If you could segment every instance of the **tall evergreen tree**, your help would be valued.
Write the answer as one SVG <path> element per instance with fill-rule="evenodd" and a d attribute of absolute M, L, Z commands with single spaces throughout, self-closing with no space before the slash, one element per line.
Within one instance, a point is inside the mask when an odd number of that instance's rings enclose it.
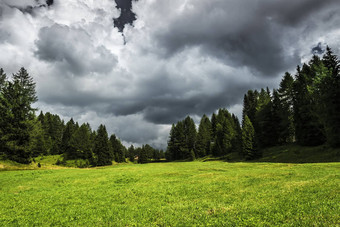
<path fill-rule="evenodd" d="M 72 136 L 75 132 L 77 129 L 77 127 L 72 117 L 66 124 L 65 129 L 63 132 L 63 134 L 60 147 L 62 153 L 68 153 L 68 149 L 72 150 L 72 148 L 70 146 L 69 142 Z"/>
<path fill-rule="evenodd" d="M 242 148 L 244 157 L 249 160 L 249 159 L 253 159 L 257 157 L 256 151 L 254 146 L 255 138 L 255 132 L 251 122 L 247 115 L 245 115 L 243 119 L 242 126 Z"/>
<path fill-rule="evenodd" d="M 231 115 L 226 109 L 219 109 L 218 114 L 216 118 L 216 133 L 213 144 L 212 150 L 212 154 L 215 156 L 221 156 L 226 154 L 232 152 L 232 144 L 234 139 L 236 135 L 236 131 L 234 127 L 233 128 L 234 122 Z"/>
<path fill-rule="evenodd" d="M 324 130 L 322 125 L 321 125 L 317 115 L 317 110 L 316 101 L 313 97 L 312 93 L 310 88 L 314 86 L 313 84 L 316 74 L 314 69 L 313 69 L 315 65 L 319 65 L 321 61 L 317 56 L 314 56 L 309 65 L 305 64 L 303 65 L 302 69 L 298 68 L 296 78 L 293 86 L 294 96 L 294 121 L 296 138 L 297 142 L 301 145 L 306 145 L 310 146 L 323 144 L 325 141 Z"/>
<path fill-rule="evenodd" d="M 9 100 L 7 100 L 4 94 L 4 90 L 8 90 L 5 88 L 9 85 L 8 84 L 7 76 L 2 68 L 0 68 L 0 117 L 0 155 L 3 155 L 6 148 L 6 142 L 4 137 L 6 134 L 9 127 L 10 111 L 9 105 L 10 106 Z"/>
<path fill-rule="evenodd" d="M 128 157 L 131 162 L 134 162 L 135 154 L 135 149 L 133 145 L 131 145 L 128 149 L 127 154 L 128 152 Z"/>
<path fill-rule="evenodd" d="M 237 117 L 233 114 L 232 117 L 233 121 L 233 125 L 235 133 L 235 135 L 233 139 L 232 140 L 232 147 L 233 151 L 238 153 L 241 154 L 242 154 L 242 129 L 240 125 L 240 123 Z"/>
<path fill-rule="evenodd" d="M 176 143 L 176 138 L 175 132 L 176 128 L 175 124 L 172 124 L 172 126 L 170 132 L 168 143 L 166 154 L 166 159 L 170 161 L 173 160 L 177 160 L 175 159 L 176 153 L 176 148 L 177 150 Z"/>
<path fill-rule="evenodd" d="M 277 91 L 277 97 L 279 102 L 276 102 L 275 105 L 277 111 L 277 115 L 279 122 L 278 122 L 280 130 L 279 135 L 279 144 L 289 143 L 293 142 L 295 133 L 294 127 L 293 108 L 293 94 L 294 96 L 293 90 L 294 78 L 287 71 L 283 78 Z"/>
<path fill-rule="evenodd" d="M 94 148 L 93 152 L 95 155 L 95 163 L 97 166 L 112 165 L 113 158 L 113 153 L 111 148 L 110 147 L 108 136 L 105 125 L 100 125 L 97 131 L 97 135 L 94 142 Z"/>
<path fill-rule="evenodd" d="M 138 159 L 138 163 L 143 164 L 148 162 L 149 161 L 148 157 L 147 150 L 144 145 L 143 145 L 140 151 Z"/>
<path fill-rule="evenodd" d="M 197 146 L 196 144 L 197 157 L 203 157 L 210 154 L 210 146 L 212 138 L 212 128 L 210 120 L 206 115 L 203 115 L 202 119 L 201 119 L 198 131 L 197 138 Z"/>
<path fill-rule="evenodd" d="M 278 134 L 276 126 L 278 123 L 273 121 L 273 106 L 269 89 L 267 87 L 267 90 L 261 89 L 258 100 L 257 105 L 257 110 L 255 116 L 255 121 L 253 125 L 255 130 L 255 140 L 256 142 L 255 147 L 262 148 L 275 145 L 278 139 Z"/>
<path fill-rule="evenodd" d="M 29 133 L 30 137 L 29 140 L 29 144 L 28 148 L 30 152 L 32 157 L 36 157 L 40 155 L 46 155 L 48 154 L 48 150 L 49 148 L 47 143 L 46 145 L 45 137 L 45 133 L 43 128 L 42 125 L 38 119 L 34 119 L 32 123 L 30 125 Z"/>
<path fill-rule="evenodd" d="M 29 132 L 30 126 L 34 117 L 34 113 L 35 109 L 31 105 L 38 100 L 35 91 L 35 84 L 32 77 L 27 72 L 25 68 L 21 68 L 17 74 L 13 74 L 13 82 L 8 82 L 4 89 L 2 87 L 1 104 L 2 107 L 7 109 L 3 112 L 7 122 L 2 129 L 6 131 L 2 138 L 2 143 L 4 147 L 4 151 L 8 158 L 21 163 L 30 163 L 31 154 L 29 148 L 29 142 L 30 136 Z"/>
<path fill-rule="evenodd" d="M 246 114 L 252 123 L 253 124 L 255 123 L 256 113 L 258 106 L 258 102 L 259 94 L 257 90 L 253 91 L 254 90 L 249 90 L 244 96 L 243 105 L 243 109 L 242 118 L 244 118 Z"/>
<path fill-rule="evenodd" d="M 185 145 L 187 152 L 185 152 L 184 157 L 187 158 L 191 157 L 191 153 L 189 152 L 194 151 L 196 154 L 196 141 L 197 133 L 195 124 L 193 120 L 193 119 L 188 116 L 187 116 L 184 121 L 183 123 L 184 127 L 185 143 Z"/>
<path fill-rule="evenodd" d="M 83 123 L 73 134 L 72 134 L 68 144 L 68 148 L 65 152 L 64 154 L 66 159 L 89 159 L 89 161 L 92 157 L 92 146 L 90 138 L 91 134 L 91 129 L 88 124 Z"/>
<path fill-rule="evenodd" d="M 122 163 L 120 162 L 125 162 L 125 148 L 122 144 L 120 140 L 119 140 L 114 134 L 110 136 L 110 142 L 111 144 L 114 157 L 114 160 L 117 162 Z"/>
<path fill-rule="evenodd" d="M 340 147 L 340 62 L 337 56 L 333 54 L 332 50 L 328 46 L 326 52 L 322 60 L 322 64 L 319 64 L 316 68 L 317 74 L 315 80 L 315 85 L 313 91 L 316 97 L 318 115 L 320 120 L 324 126 L 327 142 L 330 146 L 335 147 Z"/>

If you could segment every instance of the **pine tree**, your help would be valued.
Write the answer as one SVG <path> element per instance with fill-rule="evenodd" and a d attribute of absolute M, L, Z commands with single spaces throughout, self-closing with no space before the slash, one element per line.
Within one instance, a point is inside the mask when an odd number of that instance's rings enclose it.
<path fill-rule="evenodd" d="M 337 56 L 333 54 L 332 50 L 327 46 L 327 50 L 322 60 L 322 64 L 319 64 L 315 69 L 317 73 L 315 80 L 315 86 L 313 91 L 316 99 L 317 105 L 317 110 L 320 121 L 323 123 L 328 144 L 333 147 L 340 147 L 340 61 Z"/>
<path fill-rule="evenodd" d="M 242 126 L 242 148 L 244 157 L 249 160 L 252 159 L 253 159 L 257 156 L 256 151 L 254 147 L 255 137 L 254 133 L 254 129 L 250 120 L 246 114 L 243 119 Z"/>
<path fill-rule="evenodd" d="M 198 131 L 197 138 L 196 149 L 197 153 L 197 157 L 203 157 L 210 154 L 210 148 L 212 133 L 212 128 L 211 123 L 209 119 L 206 115 L 203 115 L 202 119 L 201 119 Z"/>
<path fill-rule="evenodd" d="M 258 106 L 258 104 L 259 94 L 257 90 L 253 91 L 254 90 L 249 90 L 244 96 L 243 105 L 243 109 L 242 118 L 244 118 L 246 114 L 252 123 L 253 124 L 255 123 L 256 113 Z"/>
<path fill-rule="evenodd" d="M 280 86 L 278 90 L 277 91 L 277 97 L 279 102 L 275 103 L 275 107 L 277 108 L 277 113 L 279 122 L 278 122 L 280 130 L 279 137 L 279 141 L 278 141 L 280 144 L 289 143 L 293 142 L 295 133 L 294 129 L 293 108 L 293 94 L 294 96 L 293 90 L 294 78 L 287 72 L 286 72 L 280 84 Z"/>
<path fill-rule="evenodd" d="M 72 135 L 69 141 L 68 146 L 69 147 L 64 154 L 66 159 L 86 159 L 90 160 L 92 157 L 92 146 L 90 138 L 91 130 L 91 129 L 88 124 L 82 124 Z"/>
<path fill-rule="evenodd" d="M 175 132 L 176 128 L 175 124 L 172 124 L 172 126 L 170 132 L 168 143 L 168 145 L 166 153 L 166 158 L 168 161 L 175 160 L 176 148 L 176 143 L 175 145 L 176 137 Z"/>
<path fill-rule="evenodd" d="M 34 115 L 35 110 L 31 105 L 38 100 L 35 91 L 35 84 L 32 77 L 27 72 L 24 68 L 21 68 L 18 73 L 13 75 L 13 81 L 6 83 L 5 87 L 2 87 L 1 104 L 1 111 L 7 123 L 3 124 L 5 133 L 2 137 L 2 146 L 4 146 L 4 151 L 9 159 L 22 163 L 30 163 L 31 154 L 29 148 L 29 142 L 30 136 L 29 131 Z"/>
<path fill-rule="evenodd" d="M 94 142 L 94 148 L 93 152 L 96 156 L 95 163 L 97 166 L 112 165 L 113 158 L 113 153 L 110 147 L 108 136 L 105 125 L 100 125 L 97 131 L 97 135 Z"/>
<path fill-rule="evenodd" d="M 317 56 L 314 56 L 309 65 L 305 64 L 303 65 L 302 69 L 298 68 L 296 78 L 293 86 L 294 96 L 294 121 L 296 138 L 297 142 L 301 145 L 305 145 L 312 146 L 323 144 L 325 142 L 324 129 L 319 120 L 317 114 L 317 109 L 316 100 L 313 96 L 310 88 L 314 86 L 313 83 L 316 73 L 313 68 L 321 62 Z"/>
<path fill-rule="evenodd" d="M 235 133 L 235 135 L 233 139 L 232 140 L 232 149 L 233 151 L 239 153 L 237 154 L 242 154 L 242 129 L 240 125 L 240 123 L 237 117 L 233 114 L 232 116 L 233 122 L 233 126 Z"/>
<path fill-rule="evenodd" d="M 38 119 L 35 119 L 31 122 L 29 132 L 30 135 L 29 144 L 28 148 L 30 152 L 32 157 L 36 157 L 40 155 L 47 155 L 48 153 L 48 145 L 46 144 L 45 137 L 45 133 L 43 129 L 42 125 Z"/>
<path fill-rule="evenodd" d="M 140 151 L 140 153 L 138 159 L 138 163 L 142 164 L 147 163 L 148 163 L 149 159 L 148 160 L 147 150 L 146 150 L 144 145 L 143 145 Z"/>
<path fill-rule="evenodd" d="M 114 134 L 110 136 L 110 140 L 115 161 L 119 163 L 125 162 L 125 151 L 124 153 L 125 148 L 122 144 L 120 140 L 119 140 Z"/>
<path fill-rule="evenodd" d="M 134 162 L 135 154 L 135 149 L 133 145 L 132 145 L 128 148 L 128 152 L 126 153 L 128 153 L 128 157 L 131 162 Z"/>
<path fill-rule="evenodd" d="M 185 143 L 185 147 L 186 151 L 184 155 L 183 153 L 184 158 L 190 158 L 191 156 L 190 152 L 193 151 L 196 153 L 196 141 L 197 133 L 195 124 L 193 120 L 193 119 L 188 116 L 187 116 L 183 122 L 184 127 Z"/>
<path fill-rule="evenodd" d="M 72 136 L 75 132 L 77 129 L 77 127 L 72 117 L 66 124 L 65 129 L 63 132 L 63 134 L 60 147 L 62 153 L 70 153 L 68 152 L 69 148 L 71 151 L 72 149 L 70 146 L 69 142 Z"/>
<path fill-rule="evenodd" d="M 2 155 L 5 153 L 6 145 L 6 141 L 4 137 L 6 134 L 9 127 L 10 111 L 10 107 L 9 109 L 10 104 L 6 97 L 5 96 L 5 91 L 7 90 L 8 82 L 7 77 L 2 68 L 0 68 L 0 117 L 0 155 Z"/>
<path fill-rule="evenodd" d="M 259 148 L 262 148 L 275 145 L 277 143 L 278 137 L 278 133 L 276 129 L 277 122 L 273 122 L 273 106 L 269 89 L 267 87 L 267 90 L 261 89 L 258 100 L 257 105 L 257 110 L 255 116 L 255 121 L 256 129 L 254 126 L 255 132 L 255 139 L 256 143 L 255 146 Z"/>
<path fill-rule="evenodd" d="M 233 148 L 232 145 L 234 140 L 236 136 L 236 128 L 234 125 L 234 121 L 232 118 L 231 114 L 225 109 L 219 109 L 218 114 L 216 117 L 216 131 L 212 149 L 212 154 L 215 156 L 220 156 L 225 155 L 228 153 L 232 152 Z"/>

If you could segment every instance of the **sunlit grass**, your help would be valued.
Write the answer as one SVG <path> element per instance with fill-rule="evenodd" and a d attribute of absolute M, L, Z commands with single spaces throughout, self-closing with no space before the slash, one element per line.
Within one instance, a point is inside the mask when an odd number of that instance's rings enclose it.
<path fill-rule="evenodd" d="M 0 226 L 34 225 L 43 226 L 49 225 L 74 226 L 165 226 L 212 225 L 217 226 L 226 225 L 248 225 L 335 226 L 340 224 L 340 163 L 306 164 L 241 163 L 229 163 L 217 161 L 207 162 L 156 163 L 141 165 L 118 165 L 109 167 L 92 169 L 75 169 L 8 171 L 0 172 Z"/>

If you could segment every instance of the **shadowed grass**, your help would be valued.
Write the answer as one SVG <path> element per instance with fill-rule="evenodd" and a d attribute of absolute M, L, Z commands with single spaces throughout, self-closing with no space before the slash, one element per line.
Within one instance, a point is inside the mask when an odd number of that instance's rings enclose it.
<path fill-rule="evenodd" d="M 304 164 L 242 163 L 229 163 L 218 161 L 203 162 L 154 163 L 143 165 L 122 165 L 93 169 L 75 169 L 12 171 L 0 172 L 0 226 L 34 225 L 73 226 L 186 226 L 198 225 L 202 226 L 211 225 L 218 226 L 225 225 L 240 226 L 250 225 L 335 226 L 340 224 L 340 167 L 340 163 Z"/>

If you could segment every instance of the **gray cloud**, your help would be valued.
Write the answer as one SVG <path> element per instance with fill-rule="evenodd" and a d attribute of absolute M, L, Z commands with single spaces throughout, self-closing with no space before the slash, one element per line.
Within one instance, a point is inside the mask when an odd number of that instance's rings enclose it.
<path fill-rule="evenodd" d="M 154 37 L 160 48 L 165 48 L 167 56 L 171 56 L 189 47 L 200 46 L 205 50 L 205 53 L 215 57 L 225 59 L 226 63 L 237 67 L 239 66 L 246 65 L 256 71 L 263 76 L 268 76 L 275 77 L 279 73 L 299 61 L 299 56 L 293 52 L 287 59 L 286 47 L 283 40 L 292 39 L 291 42 L 300 38 L 288 36 L 291 30 L 301 26 L 306 28 L 312 30 L 313 22 L 310 18 L 317 17 L 317 12 L 330 9 L 338 1 L 334 0 L 318 1 L 319 0 L 287 1 L 266 1 L 268 0 L 256 1 L 251 0 L 245 1 L 235 1 L 215 0 L 213 1 L 201 1 L 186 7 L 166 26 L 155 31 Z M 333 10 L 339 10 L 338 6 Z"/>
<path fill-rule="evenodd" d="M 117 63 L 116 57 L 107 49 L 103 46 L 94 46 L 90 35 L 84 30 L 80 28 L 74 28 L 61 25 L 55 24 L 50 27 L 43 27 L 39 32 L 39 38 L 36 42 L 37 50 L 35 54 L 40 60 L 57 63 L 64 69 L 76 75 L 81 75 L 92 72 L 105 73 L 110 72 Z"/>
<path fill-rule="evenodd" d="M 336 0 L 317 1 L 313 0 L 289 1 L 275 0 L 210 0 L 134 1 L 131 9 L 130 1 L 119 1 L 124 4 L 119 10 L 114 0 L 94 1 L 90 0 L 54 1 L 52 7 L 38 7 L 46 1 L 2 0 L 0 4 L 0 53 L 7 53 L 0 56 L 0 64 L 10 75 L 24 65 L 37 81 L 37 90 L 40 101 L 35 105 L 42 110 L 59 114 L 66 120 L 72 117 L 81 123 L 89 122 L 95 130 L 102 123 L 106 125 L 110 133 L 114 133 L 123 140 L 125 144 L 133 143 L 137 145 L 148 143 L 158 148 L 165 148 L 171 124 L 190 114 L 197 122 L 200 116 L 211 113 L 222 107 L 230 108 L 240 116 L 243 94 L 249 89 L 256 89 L 268 86 L 272 88 L 277 86 L 285 70 L 294 73 L 296 65 L 309 60 L 313 53 L 320 53 L 326 44 L 331 46 L 335 53 L 340 53 L 339 39 L 340 7 Z M 138 17 L 131 26 L 125 26 L 124 32 L 128 43 L 123 45 L 121 34 L 112 24 L 112 19 L 117 18 L 124 13 L 124 7 L 133 11 Z M 28 7 L 32 7 L 32 14 L 23 11 Z"/>

